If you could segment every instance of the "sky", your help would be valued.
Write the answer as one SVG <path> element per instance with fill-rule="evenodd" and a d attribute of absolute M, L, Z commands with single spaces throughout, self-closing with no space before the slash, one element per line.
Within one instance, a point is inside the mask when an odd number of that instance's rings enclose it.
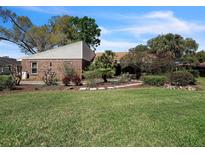
<path fill-rule="evenodd" d="M 62 15 L 69 15 L 82 17 L 85 16 L 91 17 L 96 19 L 96 22 L 101 29 L 101 45 L 98 47 L 96 52 L 102 52 L 106 50 L 111 50 L 115 52 L 124 51 L 128 51 L 128 49 L 132 48 L 140 44 L 146 44 L 147 40 L 148 40 L 160 34 L 172 33 L 176 33 L 181 35 L 184 37 L 190 37 L 196 40 L 199 45 L 199 50 L 205 49 L 205 7 L 148 7 L 150 6 L 144 7 L 141 6 L 137 7 L 96 7 L 82 7 L 78 6 L 74 7 L 40 7 L 35 6 L 31 7 L 6 7 L 11 10 L 20 16 L 28 16 L 35 25 L 42 25 L 47 23 L 49 19 L 53 16 Z M 3 41 L 0 41 L 0 56 L 7 56 L 15 58 L 19 58 L 26 55 L 14 44 Z"/>

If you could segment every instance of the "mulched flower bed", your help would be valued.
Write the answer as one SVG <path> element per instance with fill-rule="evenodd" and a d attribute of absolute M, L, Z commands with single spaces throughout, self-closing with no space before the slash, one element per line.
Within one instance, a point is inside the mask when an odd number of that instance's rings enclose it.
<path fill-rule="evenodd" d="M 71 86 L 57 85 L 48 86 L 46 85 L 42 85 L 26 84 L 20 84 L 20 85 L 15 87 L 14 89 L 10 90 L 6 90 L 0 91 L 0 95 L 6 95 L 12 93 L 28 92 L 45 91 L 54 91 L 56 90 L 65 91 L 69 90 L 76 91 L 83 87 L 86 87 L 86 85 L 79 86 L 75 86 L 69 85 Z M 98 83 L 96 84 L 96 88 L 101 87 L 109 88 L 108 87 L 118 86 L 130 84 L 137 83 L 136 81 L 129 81 L 131 82 L 122 83 L 112 82 L 102 83 L 104 82 Z M 123 88 L 131 88 L 140 87 L 141 85 L 137 86 L 121 87 Z"/>

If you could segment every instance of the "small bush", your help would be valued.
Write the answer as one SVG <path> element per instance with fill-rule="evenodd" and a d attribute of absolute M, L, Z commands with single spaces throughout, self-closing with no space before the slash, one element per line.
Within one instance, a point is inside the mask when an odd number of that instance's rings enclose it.
<path fill-rule="evenodd" d="M 187 71 L 189 72 L 196 78 L 197 78 L 201 75 L 200 74 L 198 70 L 190 69 L 192 70 Z"/>
<path fill-rule="evenodd" d="M 57 85 L 57 81 L 56 74 L 54 71 L 53 73 L 51 69 L 48 69 L 47 72 L 46 70 L 42 79 L 45 83 L 45 84 L 49 86 L 52 85 Z"/>
<path fill-rule="evenodd" d="M 7 89 L 12 89 L 15 85 L 15 79 L 12 79 L 14 78 L 10 75 L 0 75 L 0 90 Z"/>
<path fill-rule="evenodd" d="M 64 74 L 65 76 L 71 78 L 69 79 L 75 78 L 73 77 L 77 74 L 76 73 L 74 69 L 69 67 L 65 65 L 64 66 Z"/>
<path fill-rule="evenodd" d="M 88 87 L 95 87 L 96 85 L 96 79 L 100 77 L 101 77 L 101 73 L 100 75 L 99 72 L 95 70 L 91 71 L 88 71 L 84 72 L 84 76 L 87 82 Z"/>
<path fill-rule="evenodd" d="M 163 86 L 167 80 L 168 79 L 164 76 L 150 75 L 146 75 L 148 76 L 143 76 L 141 79 L 143 80 L 145 84 L 149 85 L 158 86 Z"/>
<path fill-rule="evenodd" d="M 119 81 L 117 82 L 121 83 L 125 83 L 130 81 L 131 79 L 129 75 L 130 74 L 122 74 L 120 77 Z"/>
<path fill-rule="evenodd" d="M 84 72 L 84 75 L 85 79 L 89 80 L 87 79 L 93 79 L 100 78 L 101 77 L 101 73 L 100 73 L 96 70 L 91 70 L 93 71 L 88 71 Z"/>
<path fill-rule="evenodd" d="M 177 72 L 173 72 L 173 74 L 171 76 L 171 81 L 172 85 L 179 86 L 185 86 L 195 84 L 196 81 L 195 81 L 194 77 L 190 72 L 186 71 L 175 71 Z"/>
<path fill-rule="evenodd" d="M 62 79 L 63 84 L 66 86 L 68 86 L 68 84 L 69 84 L 71 80 L 70 77 L 66 76 Z"/>
<path fill-rule="evenodd" d="M 81 78 L 77 75 L 75 75 L 72 80 L 75 84 L 77 86 L 79 86 L 81 83 Z"/>

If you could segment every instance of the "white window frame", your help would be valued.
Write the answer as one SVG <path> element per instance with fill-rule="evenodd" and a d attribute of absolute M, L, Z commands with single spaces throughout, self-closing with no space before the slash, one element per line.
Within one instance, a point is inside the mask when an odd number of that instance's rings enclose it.
<path fill-rule="evenodd" d="M 34 75 L 38 74 L 38 62 L 34 61 L 32 62 L 31 63 L 31 74 Z M 33 69 L 32 64 L 35 63 L 36 63 L 36 73 L 33 73 L 32 70 Z"/>

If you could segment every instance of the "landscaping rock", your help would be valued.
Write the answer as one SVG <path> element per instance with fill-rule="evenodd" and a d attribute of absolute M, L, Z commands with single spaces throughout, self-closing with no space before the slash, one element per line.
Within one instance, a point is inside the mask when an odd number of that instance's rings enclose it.
<path fill-rule="evenodd" d="M 114 87 L 107 87 L 107 89 L 114 89 Z"/>
<path fill-rule="evenodd" d="M 72 86 L 68 87 L 66 87 L 66 90 L 70 90 L 75 88 Z"/>
<path fill-rule="evenodd" d="M 99 87 L 98 90 L 105 90 L 105 87 Z"/>
<path fill-rule="evenodd" d="M 85 87 L 83 87 L 78 90 L 84 91 L 82 90 L 87 90 L 87 88 Z"/>
<path fill-rule="evenodd" d="M 98 89 L 96 88 L 90 88 L 90 91 L 94 91 Z"/>
<path fill-rule="evenodd" d="M 169 84 L 164 85 L 165 88 L 170 89 L 178 89 L 191 91 L 195 91 L 196 89 L 196 88 L 190 85 L 188 86 L 173 86 Z"/>

